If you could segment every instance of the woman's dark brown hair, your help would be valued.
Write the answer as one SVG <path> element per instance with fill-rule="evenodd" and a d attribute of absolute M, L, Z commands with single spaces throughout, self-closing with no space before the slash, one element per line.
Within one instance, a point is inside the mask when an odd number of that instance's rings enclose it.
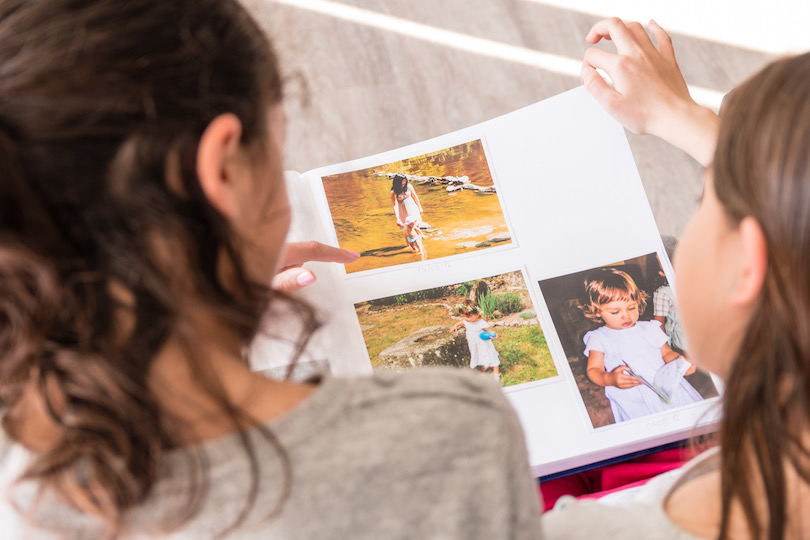
<path fill-rule="evenodd" d="M 408 191 L 409 183 L 407 176 L 401 173 L 395 173 L 392 178 L 392 185 L 391 189 L 397 196 Z M 403 186 L 403 180 L 405 180 L 405 184 Z"/>
<path fill-rule="evenodd" d="M 43 403 L 56 429 L 56 439 L 39 451 L 23 477 L 62 494 L 70 503 L 103 516 L 111 536 L 119 531 L 124 513 L 144 500 L 155 482 L 162 455 L 177 444 L 171 418 L 161 411 L 147 382 L 151 362 L 169 336 L 183 336 L 184 323 L 180 300 L 190 298 L 246 341 L 254 334 L 272 293 L 246 277 L 238 243 L 227 222 L 206 202 L 195 172 L 197 142 L 209 122 L 222 113 L 233 113 L 242 121 L 244 145 L 265 144 L 268 106 L 281 100 L 281 84 L 276 59 L 263 33 L 240 5 L 233 0 L 10 0 L 0 3 L 0 403 L 5 411 L 2 424 L 10 438 L 19 437 L 31 400 Z M 201 359 L 192 370 L 238 429 L 250 422 L 231 404 Z M 234 270 L 226 285 L 218 272 L 224 260 Z M 257 467 L 253 446 L 243 437 L 246 456 Z M 193 351 L 193 336 L 186 336 L 193 357 L 205 358 L 205 351 Z M 198 493 L 204 492 L 205 479 L 200 467 Z M 187 516 L 193 514 L 196 497 L 190 496 Z M 173 271 L 182 268 L 182 287 Z"/>
<path fill-rule="evenodd" d="M 738 500 L 754 538 L 784 539 L 790 522 L 796 523 L 799 516 L 786 514 L 793 501 L 788 499 L 786 466 L 794 469 L 805 483 L 810 482 L 810 452 L 806 445 L 810 413 L 810 54 L 776 61 L 745 83 L 726 100 L 713 167 L 716 193 L 731 220 L 737 222 L 749 215 L 759 222 L 767 242 L 768 262 L 765 282 L 728 377 L 721 431 L 722 505 L 721 539 L 728 536 L 731 503 Z M 768 505 L 763 509 L 760 505 L 763 496 Z"/>

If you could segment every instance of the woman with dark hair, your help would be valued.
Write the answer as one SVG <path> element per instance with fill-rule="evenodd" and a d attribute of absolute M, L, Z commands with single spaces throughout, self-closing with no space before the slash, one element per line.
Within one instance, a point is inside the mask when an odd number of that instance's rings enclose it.
<path fill-rule="evenodd" d="M 612 505 L 562 499 L 544 519 L 544 532 L 551 538 L 691 539 L 698 538 L 766 538 L 770 540 L 810 537 L 810 522 L 805 518 L 810 499 L 810 240 L 810 53 L 776 61 L 752 77 L 727 98 L 721 118 L 692 101 L 675 59 L 670 38 L 655 22 L 648 26 L 658 44 L 654 45 L 641 25 L 612 18 L 596 24 L 587 38 L 591 44 L 605 38 L 614 40 L 619 54 L 593 48 L 586 52 L 582 75 L 584 85 L 610 113 L 633 131 L 655 134 L 685 150 L 707 166 L 701 204 L 678 245 L 675 260 L 678 300 L 688 347 L 696 363 L 726 379 L 719 446 L 698 457 L 678 473 L 652 480 L 631 501 Z M 615 85 L 611 87 L 596 73 L 597 67 L 606 71 Z"/>
<path fill-rule="evenodd" d="M 422 222 L 421 216 L 423 209 L 415 190 L 405 174 L 399 173 L 395 173 L 392 179 L 391 196 L 391 200 L 396 221 L 398 227 L 402 228 L 405 226 L 407 218 L 413 218 L 417 224 L 417 226 L 421 226 Z"/>
<path fill-rule="evenodd" d="M 0 3 L 0 401 L 3 431 L 0 435 L 0 535 L 16 538 L 429 538 L 527 538 L 538 532 L 537 497 L 518 420 L 495 383 L 450 370 L 341 380 L 328 377 L 303 383 L 267 379 L 250 371 L 242 355 L 270 302 L 289 302 L 306 322 L 300 346 L 315 327 L 310 310 L 278 290 L 314 279 L 300 264 L 310 258 L 350 263 L 357 254 L 315 244 L 283 246 L 291 217 L 282 176 L 282 85 L 276 58 L 265 36 L 241 6 L 233 0 L 166 1 L 162 0 L 10 0 Z"/>

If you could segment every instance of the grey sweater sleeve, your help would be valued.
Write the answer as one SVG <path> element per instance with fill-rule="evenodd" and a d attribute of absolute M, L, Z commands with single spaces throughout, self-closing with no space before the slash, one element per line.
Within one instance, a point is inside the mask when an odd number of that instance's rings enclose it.
<path fill-rule="evenodd" d="M 475 540 L 540 538 L 540 512 L 536 482 L 530 474 L 522 432 L 515 413 L 497 385 L 481 374 L 442 369 L 422 369 L 403 374 L 385 374 L 355 379 L 326 379 L 307 401 L 280 419 L 247 432 L 259 457 L 258 470 L 250 468 L 238 436 L 230 435 L 168 456 L 164 465 L 166 472 L 141 505 L 130 512 L 126 521 L 127 538 L 212 539 L 227 529 L 225 538 L 247 540 L 271 538 L 289 540 L 350 539 L 424 539 Z M 102 535 L 98 522 L 49 499 L 41 504 L 36 515 L 37 530 L 27 529 L 29 538 L 94 538 Z M 204 453 L 208 464 L 208 490 L 202 507 L 190 520 L 168 532 L 160 523 L 179 514 L 191 488 L 181 472 L 187 451 Z M 260 432 L 268 429 L 279 439 L 291 473 L 290 492 L 285 496 L 285 460 Z M 245 520 L 237 527 L 230 527 L 245 508 L 249 489 L 253 482 L 258 492 Z M 24 486 L 12 498 L 24 508 L 32 492 Z M 283 499 L 278 515 L 268 514 Z M 7 468 L 22 470 L 6 460 Z"/>

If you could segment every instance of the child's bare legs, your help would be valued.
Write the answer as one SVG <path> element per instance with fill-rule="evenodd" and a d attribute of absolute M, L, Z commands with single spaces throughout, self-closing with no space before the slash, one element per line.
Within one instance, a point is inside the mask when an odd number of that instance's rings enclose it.
<path fill-rule="evenodd" d="M 420 252 L 422 261 L 427 260 L 427 255 L 422 239 L 417 239 L 417 240 L 416 244 L 419 252 Z"/>

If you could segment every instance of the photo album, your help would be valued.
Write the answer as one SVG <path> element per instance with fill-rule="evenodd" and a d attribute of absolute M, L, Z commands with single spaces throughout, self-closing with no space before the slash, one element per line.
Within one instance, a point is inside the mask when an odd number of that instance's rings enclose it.
<path fill-rule="evenodd" d="M 293 368 L 294 378 L 325 370 L 338 378 L 386 370 L 400 372 L 434 365 L 470 371 L 497 381 L 521 418 L 534 475 L 546 477 L 707 433 L 715 429 L 720 415 L 720 380 L 697 369 L 689 360 L 674 299 L 671 262 L 659 234 L 623 129 L 581 87 L 478 125 L 392 151 L 303 173 L 288 172 L 286 178 L 294 213 L 290 240 L 314 240 L 362 253 L 352 264 L 311 263 L 319 281 L 301 292 L 323 323 Z M 274 328 L 254 342 L 249 353 L 254 370 L 286 375 L 289 355 L 278 352 L 292 346 L 294 329 Z"/>

